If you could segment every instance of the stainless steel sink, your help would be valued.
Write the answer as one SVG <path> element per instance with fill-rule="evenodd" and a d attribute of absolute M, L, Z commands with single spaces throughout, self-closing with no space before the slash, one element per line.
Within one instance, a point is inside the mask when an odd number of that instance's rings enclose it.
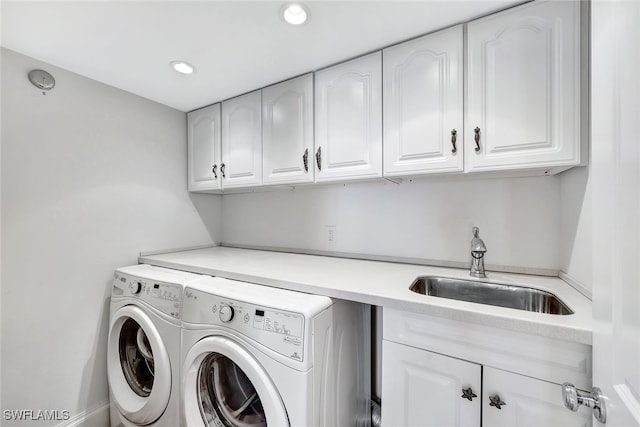
<path fill-rule="evenodd" d="M 421 294 L 464 301 L 542 313 L 560 315 L 569 315 L 574 313 L 562 301 L 553 294 L 539 289 L 485 282 L 432 276 L 422 276 L 417 278 L 410 287 L 411 291 Z"/>

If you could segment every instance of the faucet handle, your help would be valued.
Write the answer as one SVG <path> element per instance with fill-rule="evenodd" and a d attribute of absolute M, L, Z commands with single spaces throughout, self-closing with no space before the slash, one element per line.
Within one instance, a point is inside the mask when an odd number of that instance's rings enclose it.
<path fill-rule="evenodd" d="M 487 251 L 484 241 L 479 237 L 479 228 L 477 227 L 473 227 L 472 229 L 473 237 L 471 241 L 471 252 L 474 253 L 483 253 Z"/>

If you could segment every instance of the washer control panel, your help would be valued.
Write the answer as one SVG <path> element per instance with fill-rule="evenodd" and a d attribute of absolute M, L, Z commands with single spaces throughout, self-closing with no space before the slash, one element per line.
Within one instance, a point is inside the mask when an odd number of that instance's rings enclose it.
<path fill-rule="evenodd" d="M 151 280 L 147 278 L 143 278 L 116 271 L 114 277 L 112 295 L 114 297 L 128 297 L 137 298 L 154 308 L 171 317 L 177 319 L 181 319 L 182 295 L 182 285 Z"/>
<path fill-rule="evenodd" d="M 287 337 L 298 338 L 302 337 L 303 333 L 302 329 L 303 323 L 303 317 L 299 314 L 267 309 L 260 309 L 256 308 L 254 313 L 253 322 L 253 327 L 257 329 L 268 331 L 283 335 Z"/>
<path fill-rule="evenodd" d="M 254 304 L 209 294 L 198 290 L 187 287 L 184 294 L 184 310 L 183 321 L 188 323 L 218 326 L 231 329 L 255 341 L 284 356 L 297 361 L 303 361 L 305 357 L 305 347 L 304 343 L 305 331 L 305 319 L 302 314 Z"/>

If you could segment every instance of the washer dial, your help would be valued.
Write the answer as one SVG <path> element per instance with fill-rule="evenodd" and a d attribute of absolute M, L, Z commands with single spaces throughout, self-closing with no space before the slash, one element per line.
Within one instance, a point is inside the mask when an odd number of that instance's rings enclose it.
<path fill-rule="evenodd" d="M 134 281 L 129 284 L 129 287 L 132 293 L 133 294 L 137 294 L 141 292 L 142 287 L 142 283 L 139 281 Z"/>
<path fill-rule="evenodd" d="M 219 317 L 221 321 L 226 323 L 232 320 L 234 316 L 234 308 L 228 305 L 222 305 L 220 308 L 219 313 Z"/>

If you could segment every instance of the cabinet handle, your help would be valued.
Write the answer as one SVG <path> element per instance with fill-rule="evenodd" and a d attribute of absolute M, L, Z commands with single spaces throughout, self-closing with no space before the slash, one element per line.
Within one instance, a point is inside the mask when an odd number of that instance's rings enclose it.
<path fill-rule="evenodd" d="M 316 157 L 316 161 L 318 169 L 319 170 L 321 170 L 321 147 L 318 147 L 315 157 Z"/>
<path fill-rule="evenodd" d="M 593 387 L 591 392 L 586 392 L 579 390 L 577 390 L 573 384 L 566 382 L 562 384 L 562 394 L 564 402 L 564 406 L 574 412 L 578 410 L 580 406 L 585 406 L 588 408 L 592 408 L 593 415 L 600 423 L 605 424 L 607 419 L 606 414 L 606 398 L 598 387 Z"/>
<path fill-rule="evenodd" d="M 476 144 L 475 151 L 478 152 L 480 151 L 480 128 L 478 127 L 477 126 L 474 130 L 475 136 L 474 134 L 474 139 Z"/>
<path fill-rule="evenodd" d="M 214 176 L 214 179 L 217 179 L 218 178 L 217 171 L 217 165 L 215 164 L 213 164 L 212 168 L 212 172 Z"/>
<path fill-rule="evenodd" d="M 222 175 L 223 178 L 226 178 L 225 171 L 225 164 L 223 163 L 221 163 L 220 168 Z"/>
<path fill-rule="evenodd" d="M 452 154 L 456 154 L 457 150 L 456 144 L 457 136 L 457 132 L 454 128 L 451 132 L 451 143 L 453 148 L 452 148 L 451 152 Z"/>
<path fill-rule="evenodd" d="M 503 406 L 507 404 L 506 403 L 502 401 L 499 395 L 498 394 L 494 394 L 489 396 L 490 402 L 490 406 L 496 407 L 497 409 L 501 410 L 502 405 Z"/>
<path fill-rule="evenodd" d="M 308 160 L 309 150 L 307 149 L 305 149 L 305 151 L 302 157 L 303 159 L 304 168 L 305 172 L 308 172 L 309 168 L 308 167 Z"/>
<path fill-rule="evenodd" d="M 462 390 L 462 394 L 463 393 L 461 397 L 470 401 L 472 401 L 472 399 L 477 397 L 478 396 L 474 393 L 473 392 L 471 387 L 467 388 L 463 388 Z"/>

